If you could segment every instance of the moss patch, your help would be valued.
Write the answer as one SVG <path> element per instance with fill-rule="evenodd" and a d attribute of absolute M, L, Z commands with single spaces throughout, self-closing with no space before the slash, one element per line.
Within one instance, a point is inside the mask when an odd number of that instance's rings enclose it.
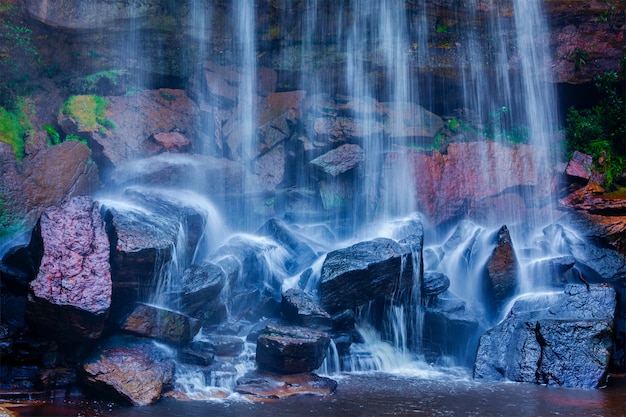
<path fill-rule="evenodd" d="M 61 110 L 62 114 L 72 117 L 78 125 L 79 131 L 99 131 L 105 134 L 107 129 L 115 129 L 114 123 L 105 117 L 105 113 L 108 102 L 102 97 L 94 95 L 77 95 L 71 97 L 66 101 Z"/>
<path fill-rule="evenodd" d="M 25 143 L 24 139 L 25 133 L 32 129 L 32 124 L 21 107 L 13 111 L 10 111 L 0 106 L 0 140 L 10 145 L 13 149 L 14 154 L 17 160 L 21 161 L 24 156 L 24 147 Z"/>

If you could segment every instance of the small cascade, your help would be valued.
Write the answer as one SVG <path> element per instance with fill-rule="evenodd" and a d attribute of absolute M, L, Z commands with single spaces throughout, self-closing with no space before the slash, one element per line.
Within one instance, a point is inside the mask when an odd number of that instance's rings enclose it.
<path fill-rule="evenodd" d="M 265 297 L 270 297 L 279 303 L 284 283 L 290 276 L 285 268 L 289 256 L 286 250 L 270 238 L 246 234 L 234 234 L 221 249 L 210 258 L 213 262 L 226 268 L 229 262 L 237 263 L 235 277 L 223 288 L 221 296 L 228 310 L 228 316 L 234 318 L 249 311 L 251 306 L 259 302 Z"/>

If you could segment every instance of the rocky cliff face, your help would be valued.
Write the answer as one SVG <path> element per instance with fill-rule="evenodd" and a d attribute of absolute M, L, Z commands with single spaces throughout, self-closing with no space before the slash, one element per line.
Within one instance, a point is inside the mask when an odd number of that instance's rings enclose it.
<path fill-rule="evenodd" d="M 185 2 L 144 1 L 139 4 L 115 1 L 45 0 L 25 0 L 27 19 L 37 26 L 38 42 L 43 56 L 63 69 L 80 69 L 92 73 L 99 69 L 124 68 L 150 73 L 155 82 L 167 78 L 183 81 L 194 69 L 189 65 L 200 53 L 218 63 L 232 63 L 234 46 L 238 41 L 234 38 L 231 1 L 215 1 L 198 6 Z M 330 69 L 343 60 L 333 44 L 339 40 L 337 31 L 356 18 L 349 5 L 323 0 L 312 2 L 294 0 L 291 4 L 279 5 L 269 1 L 258 3 L 256 10 L 256 39 L 260 64 L 293 75 L 293 71 L 308 71 L 315 67 Z M 623 51 L 624 21 L 623 4 L 616 0 L 546 0 L 550 36 L 541 47 L 552 50 L 551 65 L 554 75 L 551 81 L 576 84 L 590 81 L 594 74 L 617 70 Z M 446 0 L 406 1 L 412 46 L 408 52 L 415 74 L 433 73 L 443 79 L 458 81 L 460 62 L 469 41 L 465 35 L 470 27 L 479 38 L 487 40 L 490 14 L 497 8 L 501 17 L 514 20 L 514 9 L 510 1 L 477 0 L 462 3 Z M 305 24 L 306 14 L 313 8 L 324 22 L 311 34 Z M 497 41 L 509 44 L 511 69 L 515 70 L 516 54 L 512 33 Z M 292 66 L 294 56 L 312 64 L 299 69 Z M 301 46 L 311 35 L 315 38 L 310 50 L 303 51 Z M 375 66 L 377 51 L 371 50 L 366 58 Z M 277 44 L 292 57 L 277 52 Z M 489 60 L 490 49 L 486 48 L 483 52 Z M 426 39 L 422 32 L 427 27 Z"/>

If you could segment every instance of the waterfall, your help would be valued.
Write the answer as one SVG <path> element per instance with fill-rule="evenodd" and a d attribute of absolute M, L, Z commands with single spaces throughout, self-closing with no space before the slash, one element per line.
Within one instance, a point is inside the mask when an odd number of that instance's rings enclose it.
<path fill-rule="evenodd" d="M 485 266 L 494 248 L 493 235 L 503 224 L 509 228 L 520 264 L 514 297 L 523 297 L 540 287 L 550 297 L 552 284 L 534 278 L 549 273 L 550 263 L 541 262 L 536 255 L 543 247 L 553 248 L 546 260 L 565 256 L 557 241 L 560 235 L 537 231 L 551 222 L 552 196 L 545 190 L 535 195 L 534 185 L 513 185 L 500 174 L 513 175 L 512 162 L 501 156 L 521 143 L 533 144 L 534 153 L 515 167 L 541 176 L 554 161 L 552 135 L 559 123 L 547 65 L 550 54 L 536 41 L 547 34 L 540 0 L 513 0 L 509 2 L 455 1 L 450 12 L 442 13 L 437 2 L 383 0 L 376 2 L 309 0 L 283 0 L 263 6 L 252 0 L 237 0 L 220 11 L 203 1 L 191 1 L 189 32 L 197 51 L 197 68 L 226 72 L 222 88 L 234 91 L 231 96 L 215 98 L 221 91 L 190 91 L 202 105 L 199 138 L 194 152 L 214 159 L 165 154 L 134 162 L 119 175 L 131 179 L 161 163 L 187 174 L 187 181 L 153 195 L 140 187 L 123 190 L 124 196 L 140 194 L 147 207 L 164 200 L 203 215 L 202 231 L 191 246 L 189 236 L 195 227 L 178 218 L 170 257 L 154 272 L 156 292 L 144 300 L 176 311 L 169 298 L 187 267 L 207 261 L 219 266 L 227 277 L 214 302 L 222 321 L 207 323 L 199 338 L 211 331 L 245 338 L 267 317 L 280 318 L 281 295 L 288 288 L 299 288 L 319 301 L 320 276 L 326 253 L 368 239 L 383 237 L 399 241 L 402 222 L 413 221 L 422 225 L 425 244 L 411 246 L 410 263 L 406 254 L 402 267 L 413 271 L 411 288 L 355 308 L 354 339 L 346 350 L 332 340 L 320 372 L 329 375 L 341 372 L 383 372 L 438 376 L 433 365 L 466 366 L 472 360 L 478 335 L 494 322 L 484 282 Z M 177 371 L 177 388 L 199 398 L 233 390 L 237 377 L 254 367 L 253 354 L 247 345 L 244 353 L 232 358 L 235 370 L 212 369 L 209 376 L 199 367 L 187 364 Z M 437 218 L 444 195 L 425 202 L 427 191 L 443 193 L 427 174 L 455 157 L 449 149 L 472 142 L 479 161 L 470 177 L 451 178 L 449 188 L 459 198 L 448 217 Z M 304 113 L 282 125 L 270 119 L 270 127 L 285 135 L 274 148 L 264 149 L 261 113 L 275 103 L 267 100 L 268 95 L 302 90 L 304 99 L 288 111 Z M 363 153 L 363 160 L 341 172 L 314 172 L 310 162 L 342 145 L 353 145 Z M 290 162 L 273 174 L 284 177 L 276 187 L 263 190 L 259 176 L 261 158 L 279 146 Z M 439 273 L 449 279 L 435 306 L 432 295 L 423 292 L 424 271 Z M 289 219 L 293 230 L 276 232 L 276 236 L 256 235 L 261 219 L 274 216 Z M 207 174 L 202 169 L 225 159 L 241 168 L 241 175 L 226 185 L 226 168 Z M 264 91 L 260 74 L 265 65 L 279 67 L 277 91 Z M 229 26 L 218 53 L 210 49 L 215 24 Z M 470 186 L 482 189 L 485 202 L 470 201 Z M 204 187 L 213 181 L 223 186 L 213 195 Z M 448 51 L 446 62 L 435 62 L 442 58 L 433 49 Z M 139 33 L 132 35 L 129 48 L 141 41 Z M 196 79 L 190 88 L 210 89 Z M 124 204 L 113 198 L 107 203 L 118 208 Z M 441 319 L 451 326 L 436 327 Z M 298 251 L 308 252 L 303 262 Z"/>

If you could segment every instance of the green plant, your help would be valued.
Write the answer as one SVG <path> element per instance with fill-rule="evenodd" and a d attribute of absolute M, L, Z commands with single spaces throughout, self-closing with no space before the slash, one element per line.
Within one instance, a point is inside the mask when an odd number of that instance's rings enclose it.
<path fill-rule="evenodd" d="M 0 106 L 0 140 L 10 145 L 13 149 L 16 160 L 21 161 L 24 155 L 24 148 L 25 144 L 24 137 L 30 130 L 32 126 L 22 107 L 18 107 L 15 111 L 10 111 Z M 23 102 L 20 103 L 23 107 Z"/>
<path fill-rule="evenodd" d="M 592 156 L 597 170 L 606 175 L 605 186 L 611 189 L 615 180 L 624 170 L 624 165 L 626 150 L 626 110 L 623 93 L 623 76 L 615 72 L 608 72 L 594 78 L 594 84 L 602 98 L 598 104 L 589 108 L 583 109 L 569 108 L 566 120 L 566 149 L 569 155 L 576 149 Z"/>
<path fill-rule="evenodd" d="M 581 48 L 576 47 L 572 52 L 569 57 L 570 60 L 574 62 L 576 72 L 577 71 L 579 71 L 586 63 L 589 57 L 589 52 Z"/>
<path fill-rule="evenodd" d="M 59 132 L 53 127 L 49 124 L 45 124 L 41 127 L 47 132 L 47 141 L 49 146 L 52 146 L 60 143 L 61 142 Z"/>
<path fill-rule="evenodd" d="M 2 72 L 4 80 L 8 83 L 24 76 L 27 71 L 24 64 L 32 64 L 37 63 L 35 59 L 38 55 L 38 52 L 31 40 L 32 30 L 27 27 L 22 25 L 18 13 L 18 7 L 15 3 L 20 4 L 13 0 L 0 0 L 0 46 L 0 72 Z"/>
<path fill-rule="evenodd" d="M 176 100 L 176 96 L 172 94 L 167 92 L 168 91 L 159 90 L 161 97 L 167 101 L 174 101 Z"/>
<path fill-rule="evenodd" d="M 514 122 L 514 119 L 510 109 L 506 106 L 502 106 L 496 111 L 492 111 L 489 115 L 490 119 L 487 124 L 483 134 L 487 137 L 494 140 L 504 140 L 515 143 L 527 143 L 530 134 L 528 127 Z"/>

